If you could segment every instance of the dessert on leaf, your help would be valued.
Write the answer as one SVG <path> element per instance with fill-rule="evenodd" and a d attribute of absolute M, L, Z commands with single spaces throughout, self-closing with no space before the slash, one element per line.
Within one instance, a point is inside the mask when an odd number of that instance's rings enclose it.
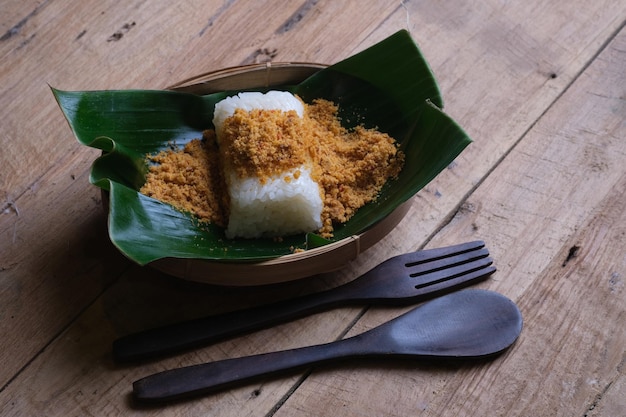
<path fill-rule="evenodd" d="M 204 130 L 202 139 L 191 140 L 181 151 L 168 150 L 147 157 L 152 164 L 141 193 L 170 204 L 182 211 L 189 212 L 201 221 L 225 227 L 225 238 L 281 238 L 297 234 L 315 232 L 326 238 L 333 237 L 334 226 L 347 222 L 359 208 L 376 199 L 383 185 L 400 173 L 405 157 L 397 147 L 396 141 L 387 134 L 360 126 L 351 129 L 343 128 L 338 117 L 338 107 L 328 100 L 318 99 L 309 105 L 285 90 L 264 92 L 244 92 L 225 98 L 215 104 L 213 122 L 215 129 Z"/>

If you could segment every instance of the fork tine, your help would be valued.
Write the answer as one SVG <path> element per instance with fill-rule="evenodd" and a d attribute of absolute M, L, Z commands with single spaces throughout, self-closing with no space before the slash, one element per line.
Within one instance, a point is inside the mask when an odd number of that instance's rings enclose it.
<path fill-rule="evenodd" d="M 422 250 L 403 255 L 403 259 L 406 267 L 416 266 L 423 263 L 436 261 L 437 260 L 478 250 L 485 248 L 485 242 L 480 240 L 441 248 Z"/>
<path fill-rule="evenodd" d="M 410 272 L 409 276 L 414 278 L 434 272 L 442 270 L 448 270 L 453 267 L 465 264 L 488 257 L 489 253 L 486 247 L 478 250 L 435 260 L 428 262 L 422 263 L 416 266 L 407 266 Z"/>
<path fill-rule="evenodd" d="M 437 270 L 420 276 L 415 283 L 415 287 L 417 291 L 417 295 L 428 293 L 430 295 L 435 294 L 450 288 L 459 288 L 460 286 L 469 285 L 481 280 L 483 280 L 496 271 L 492 258 L 487 257 L 475 260 L 449 268 Z"/>
<path fill-rule="evenodd" d="M 453 254 L 446 257 L 439 257 L 432 259 L 423 260 L 417 264 L 414 262 L 405 262 L 405 266 L 410 270 L 409 277 L 416 277 L 427 274 L 432 272 L 451 268 L 458 265 L 466 264 L 473 261 L 484 258 L 489 257 L 489 251 L 484 247 Z"/>

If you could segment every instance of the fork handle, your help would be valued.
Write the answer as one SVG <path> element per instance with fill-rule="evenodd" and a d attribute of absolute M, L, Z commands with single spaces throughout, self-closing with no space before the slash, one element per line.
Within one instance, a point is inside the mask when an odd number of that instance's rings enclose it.
<path fill-rule="evenodd" d="M 305 367 L 355 355 L 354 347 L 359 344 L 358 338 L 351 338 L 323 344 L 304 347 L 237 358 L 228 359 L 180 368 L 173 369 L 150 375 L 138 380 L 133 383 L 133 395 L 136 400 L 143 402 L 160 402 L 168 400 L 174 400 L 189 396 L 203 394 L 227 388 L 240 383 L 250 382 L 261 376 L 265 377 L 275 375 L 285 371 L 300 369 Z"/>
<path fill-rule="evenodd" d="M 212 343 L 222 339 L 235 336 L 247 332 L 264 328 L 311 314 L 339 304 L 345 305 L 351 296 L 350 292 L 343 290 L 347 284 L 337 288 L 271 304 L 248 309 L 235 311 L 219 315 L 210 316 L 151 329 L 121 337 L 113 342 L 112 350 L 114 359 L 119 362 L 127 362 L 145 360 Z"/>

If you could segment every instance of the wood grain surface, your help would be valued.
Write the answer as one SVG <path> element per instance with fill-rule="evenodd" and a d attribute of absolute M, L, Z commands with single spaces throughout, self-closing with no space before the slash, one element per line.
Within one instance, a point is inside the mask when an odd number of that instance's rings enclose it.
<path fill-rule="evenodd" d="M 615 0 L 554 2 L 450 1 L 446 2 L 301 0 L 297 1 L 135 1 L 5 0 L 0 7 L 0 291 L 0 414 L 8 416 L 208 415 L 231 416 L 423 415 L 488 416 L 626 416 L 626 118 L 626 3 Z M 124 258 L 108 240 L 100 191 L 88 182 L 90 167 L 98 151 L 77 144 L 50 91 L 50 86 L 68 90 L 95 89 L 160 88 L 211 70 L 264 61 L 333 63 L 364 49 L 400 29 L 408 29 L 430 63 L 441 87 L 447 111 L 475 141 L 442 173 L 416 196 L 409 214 L 391 234 L 341 271 L 290 283 L 256 288 L 229 288 L 190 283 L 135 265 Z M 390 256 L 418 248 L 443 246 L 475 239 L 484 239 L 499 271 L 479 287 L 500 292 L 518 303 L 526 321 L 520 339 L 508 352 L 490 361 L 442 364 L 419 361 L 350 362 L 269 379 L 194 400 L 153 408 L 138 407 L 130 397 L 132 381 L 151 373 L 178 366 L 326 342 L 357 334 L 402 313 L 406 308 L 343 307 L 173 357 L 134 366 L 116 366 L 110 355 L 111 342 L 122 334 L 178 320 L 239 309 L 325 289 L 350 280 Z"/>

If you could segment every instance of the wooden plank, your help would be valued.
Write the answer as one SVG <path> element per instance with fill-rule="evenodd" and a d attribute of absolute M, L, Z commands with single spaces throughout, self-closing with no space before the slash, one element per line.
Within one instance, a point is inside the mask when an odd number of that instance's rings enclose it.
<path fill-rule="evenodd" d="M 623 98 L 626 91 L 626 31 L 622 30 L 615 39 L 511 152 L 508 156 L 471 196 L 447 226 L 433 239 L 432 244 L 437 245 L 475 238 L 485 238 L 498 270 L 492 279 L 480 286 L 504 293 L 518 303 L 524 315 L 526 326 L 518 342 L 502 356 L 485 363 L 440 366 L 421 363 L 366 364 L 362 370 L 332 369 L 316 370 L 275 415 L 279 416 L 324 415 L 349 407 L 354 415 L 411 415 L 417 410 L 437 413 L 443 410 L 453 415 L 593 415 L 600 410 L 624 410 L 626 403 L 618 393 L 625 380 L 626 330 L 623 325 L 626 315 L 625 281 L 626 275 L 626 213 L 623 209 L 626 199 L 626 103 Z M 372 309 L 349 334 L 359 333 L 395 315 L 397 311 Z M 610 399 L 604 407 L 603 397 Z"/>
<path fill-rule="evenodd" d="M 10 39 L 23 37 L 23 28 L 29 24 L 29 20 L 39 13 L 50 1 L 43 2 L 32 0 L 5 0 L 0 11 L 0 42 L 4 45 Z M 23 43 L 26 38 L 22 38 Z M 0 47 L 0 51 L 3 51 L 2 47 Z"/>
<path fill-rule="evenodd" d="M 151 411 L 150 407 L 143 407 L 132 403 L 130 396 L 132 382 L 150 373 L 180 366 L 190 360 L 197 363 L 231 357 L 235 353 L 239 355 L 252 354 L 261 350 L 273 350 L 276 346 L 295 347 L 303 342 L 292 335 L 293 327 L 285 326 L 217 344 L 209 349 L 200 349 L 188 354 L 138 366 L 121 366 L 114 364 L 110 356 L 110 343 L 119 332 L 114 326 L 126 311 L 119 308 L 120 298 L 104 297 L 84 313 L 78 321 L 33 363 L 0 396 L 0 407 L 6 416 L 19 415 L 26 410 L 49 415 L 136 415 Z M 183 402 L 166 406 L 164 411 L 173 415 L 233 415 L 242 416 L 263 415 L 272 408 L 300 377 L 296 374 L 283 380 L 265 383 L 252 387 L 243 387 L 231 390 L 224 396 L 202 398 L 190 403 Z M 344 322 L 355 314 L 355 310 L 342 309 L 339 320 L 326 326 L 320 326 L 319 317 L 300 320 L 299 325 L 309 329 L 309 336 L 321 340 L 328 337 L 329 333 L 340 332 Z M 117 315 L 111 320 L 106 319 L 112 314 Z"/>
<path fill-rule="evenodd" d="M 118 4 L 114 2 L 91 4 L 85 1 L 79 5 L 66 1 L 46 4 L 21 27 L 19 35 L 1 42 L 3 59 L 0 68 L 3 81 L 9 88 L 4 92 L 1 112 L 4 122 L 5 140 L 18 145 L 4 148 L 0 158 L 4 170 L 14 174 L 1 176 L 0 189 L 14 199 L 18 198 L 33 182 L 51 169 L 56 161 L 80 146 L 72 139 L 50 92 L 49 85 L 64 89 L 92 89 L 141 87 L 140 82 L 149 70 L 160 71 L 158 54 L 141 54 L 137 48 L 156 49 L 161 39 L 168 39 L 172 42 L 183 41 L 179 21 L 172 22 L 172 30 L 168 37 L 163 36 L 168 14 L 166 1 L 157 7 L 138 9 L 131 3 Z M 148 25 L 145 31 L 139 26 L 143 21 L 135 17 L 152 20 L 163 28 L 159 31 Z M 169 12 L 183 20 L 186 15 Z M 120 39 L 113 37 L 117 32 L 124 35 Z M 214 12 L 208 7 L 204 7 L 207 13 Z M 162 82 L 166 82 L 164 73 Z M 84 156 L 93 157 L 93 153 Z"/>
<path fill-rule="evenodd" d="M 626 15 L 626 7 L 616 2 L 612 4 L 523 2 L 514 4 L 493 1 L 470 5 L 464 2 L 446 2 L 434 4 L 419 2 L 405 2 L 364 41 L 368 43 L 379 41 L 401 27 L 408 28 L 430 64 L 441 86 L 446 112 L 456 119 L 474 140 L 452 165 L 417 195 L 416 202 L 399 230 L 410 228 L 412 237 L 399 242 L 386 240 L 375 249 L 376 253 L 391 254 L 410 250 L 421 244 L 440 226 L 440 222 L 454 210 L 461 196 L 469 192 L 523 135 L 526 131 L 559 96 L 594 56 L 596 50 L 620 28 Z M 371 266 L 381 259 L 365 257 L 357 261 Z M 537 24 L 536 15 L 541 15 L 542 25 Z M 580 48 L 577 53 L 571 48 Z"/>

